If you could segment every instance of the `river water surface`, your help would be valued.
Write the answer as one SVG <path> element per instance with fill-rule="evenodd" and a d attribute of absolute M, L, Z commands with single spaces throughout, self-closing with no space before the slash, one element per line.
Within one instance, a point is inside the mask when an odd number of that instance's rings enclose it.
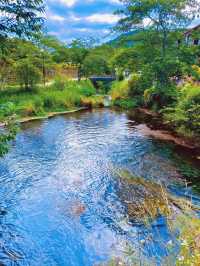
<path fill-rule="evenodd" d="M 142 134 L 137 128 L 136 124 L 130 119 L 126 113 L 121 113 L 110 110 L 102 110 L 90 112 L 83 112 L 25 124 L 19 134 L 10 151 L 0 162 L 0 265 L 63 266 L 86 266 L 103 265 L 113 257 L 123 257 L 127 250 L 132 249 L 137 250 L 137 243 L 142 241 L 145 231 L 143 227 L 128 223 L 124 207 L 117 194 L 116 180 L 113 169 L 126 168 L 139 176 L 158 179 L 164 182 L 169 182 L 179 176 L 177 169 L 169 155 L 173 149 L 173 145 L 155 140 Z M 152 240 L 145 249 L 146 257 L 154 259 L 157 263 L 167 254 L 157 241 L 159 237 L 163 242 L 174 241 L 163 222 L 158 228 L 155 224 L 156 230 L 152 229 Z M 188 193 L 183 187 L 178 192 Z"/>

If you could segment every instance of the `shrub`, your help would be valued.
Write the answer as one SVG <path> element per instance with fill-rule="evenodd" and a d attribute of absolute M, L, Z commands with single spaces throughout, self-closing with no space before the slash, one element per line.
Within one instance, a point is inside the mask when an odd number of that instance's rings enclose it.
<path fill-rule="evenodd" d="M 200 86 L 188 84 L 187 85 L 183 87 L 180 91 L 180 93 L 178 99 L 177 104 L 174 108 L 168 109 L 166 109 L 164 115 L 165 119 L 173 124 L 178 132 L 188 136 L 193 135 L 195 135 L 200 136 Z"/>
<path fill-rule="evenodd" d="M 54 80 L 54 82 L 53 87 L 58 90 L 64 90 L 67 85 L 68 79 L 63 75 L 57 75 Z"/>
<path fill-rule="evenodd" d="M 129 94 L 129 85 L 127 80 L 122 80 L 124 81 L 114 82 L 113 81 L 112 87 L 110 93 L 111 96 L 113 101 L 121 99 L 127 99 Z"/>
<path fill-rule="evenodd" d="M 137 107 L 138 105 L 137 101 L 133 99 L 118 99 L 114 101 L 114 105 L 120 107 L 124 109 L 129 109 Z"/>
<path fill-rule="evenodd" d="M 36 108 L 33 102 L 31 101 L 24 103 L 23 105 L 19 106 L 18 110 L 20 114 L 24 117 L 33 116 L 37 114 Z"/>
<path fill-rule="evenodd" d="M 96 90 L 91 81 L 90 80 L 86 80 L 84 81 L 80 81 L 79 85 L 80 87 L 80 94 L 88 97 L 92 96 L 96 94 Z"/>
<path fill-rule="evenodd" d="M 39 97 L 36 97 L 34 100 L 34 105 L 36 109 L 37 113 L 37 114 L 41 114 L 44 113 L 44 108 L 43 110 L 44 104 L 43 100 Z"/>
<path fill-rule="evenodd" d="M 177 96 L 177 88 L 171 84 L 171 86 L 169 83 L 168 87 L 157 87 L 153 86 L 150 88 L 144 91 L 144 102 L 146 106 L 150 107 L 154 107 L 154 109 L 161 109 L 167 106 L 176 102 Z"/>
<path fill-rule="evenodd" d="M 97 86 L 99 95 L 100 94 L 105 94 L 107 92 L 107 88 L 106 84 L 102 81 L 97 81 Z"/>
<path fill-rule="evenodd" d="M 196 65 L 193 65 L 192 68 L 192 75 L 195 80 L 196 81 L 200 81 L 200 67 Z"/>
<path fill-rule="evenodd" d="M 141 95 L 144 93 L 141 93 L 141 78 L 139 74 L 132 74 L 128 82 L 129 90 L 129 95 L 132 97 L 136 95 Z"/>
<path fill-rule="evenodd" d="M 81 97 L 78 90 L 76 88 L 72 90 L 70 90 L 65 92 L 63 96 L 65 102 L 65 106 L 68 107 L 80 106 L 81 98 Z"/>
<path fill-rule="evenodd" d="M 103 96 L 93 96 L 89 97 L 82 97 L 81 100 L 81 104 L 86 107 L 90 108 L 95 107 L 104 107 L 104 100 Z"/>
<path fill-rule="evenodd" d="M 16 108 L 14 104 L 15 103 L 10 102 L 6 102 L 8 103 L 2 104 L 0 106 L 0 118 L 2 118 L 10 116 L 14 114 L 16 110 Z"/>
<path fill-rule="evenodd" d="M 44 107 L 48 109 L 52 108 L 52 106 L 53 108 L 55 103 L 54 100 L 54 96 L 50 94 L 46 94 L 48 95 L 44 95 L 43 98 Z"/>

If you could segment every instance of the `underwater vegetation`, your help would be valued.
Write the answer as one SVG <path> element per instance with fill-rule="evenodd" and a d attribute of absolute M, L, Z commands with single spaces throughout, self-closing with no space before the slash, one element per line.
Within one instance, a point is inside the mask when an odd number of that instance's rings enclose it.
<path fill-rule="evenodd" d="M 167 222 L 168 229 L 172 235 L 176 236 L 176 251 L 174 251 L 174 243 L 170 240 L 165 243 L 168 254 L 159 264 L 151 259 L 142 254 L 138 254 L 130 245 L 125 252 L 124 260 L 117 258 L 112 258 L 107 264 L 103 264 L 100 266 L 131 266 L 148 265 L 191 266 L 200 266 L 200 220 L 198 216 L 200 209 L 200 207 L 195 205 L 192 201 L 172 194 L 165 184 L 158 183 L 154 180 L 150 180 L 140 177 L 135 176 L 127 170 L 119 170 L 115 172 L 119 181 L 118 194 L 126 209 L 129 222 L 132 224 L 139 224 L 147 228 L 150 228 L 152 223 L 156 221 L 159 217 L 165 217 Z M 145 240 L 141 240 L 141 246 L 145 244 Z M 149 232 L 149 238 L 151 238 L 150 231 Z"/>

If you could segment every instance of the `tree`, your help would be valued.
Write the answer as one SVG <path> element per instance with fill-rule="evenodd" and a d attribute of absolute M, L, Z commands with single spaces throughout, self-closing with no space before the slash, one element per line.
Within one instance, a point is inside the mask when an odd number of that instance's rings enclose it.
<path fill-rule="evenodd" d="M 165 57 L 168 44 L 169 33 L 177 29 L 183 28 L 187 25 L 193 20 L 195 15 L 199 12 L 199 5 L 198 0 L 119 0 L 124 4 L 124 8 L 116 13 L 123 15 L 116 28 L 118 30 L 127 32 L 137 28 L 146 27 L 158 32 L 161 36 L 162 48 L 162 57 Z"/>
<path fill-rule="evenodd" d="M 40 30 L 43 20 L 42 18 L 37 15 L 42 12 L 43 12 L 44 9 L 42 4 L 44 0 L 19 0 L 15 1 L 11 0 L 0 0 L 0 14 L 1 12 L 0 21 L 0 37 L 5 37 L 12 34 L 20 36 L 20 37 L 25 36 L 30 36 L 31 34 L 36 32 Z"/>
<path fill-rule="evenodd" d="M 103 75 L 111 73 L 109 68 L 108 63 L 104 57 L 94 53 L 90 53 L 85 59 L 83 62 L 83 71 L 85 75 L 87 77 L 91 75 Z"/>
<path fill-rule="evenodd" d="M 140 53 L 139 52 L 136 48 L 137 47 L 132 47 L 128 48 L 125 48 L 117 49 L 116 52 L 111 61 L 113 68 L 124 69 L 122 70 L 126 69 L 130 71 L 137 71 L 140 64 L 139 62 L 141 57 Z"/>
<path fill-rule="evenodd" d="M 26 59 L 22 59 L 16 63 L 16 70 L 17 78 L 22 88 L 29 90 L 31 90 L 40 82 L 41 78 L 41 73 L 38 67 L 35 66 L 32 61 L 29 60 L 29 58 L 24 58 Z"/>
<path fill-rule="evenodd" d="M 0 0 L 0 41 L 1 47 L 0 45 L 2 55 L 4 55 L 5 44 L 7 40 L 7 37 L 11 35 L 11 36 L 16 35 L 20 37 L 28 36 L 30 37 L 34 33 L 40 30 L 43 20 L 42 18 L 37 15 L 43 11 L 43 5 L 42 7 L 43 0 L 16 0 L 18 1 L 10 0 Z M 6 153 L 9 141 L 15 137 L 16 133 L 16 127 L 15 122 L 6 121 L 7 128 L 7 132 L 3 133 L 0 133 L 0 156 Z"/>

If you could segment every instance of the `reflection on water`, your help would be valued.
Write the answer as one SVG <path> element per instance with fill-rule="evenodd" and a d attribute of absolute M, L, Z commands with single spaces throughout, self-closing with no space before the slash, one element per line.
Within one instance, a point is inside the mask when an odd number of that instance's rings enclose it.
<path fill-rule="evenodd" d="M 45 121 L 40 121 L 24 124 L 23 129 L 18 135 L 13 148 L 0 162 L 0 265 L 27 265 L 36 266 L 41 265 L 56 266 L 93 266 L 109 260 L 112 256 L 119 257 L 130 247 L 137 249 L 138 244 L 145 239 L 145 228 L 134 226 L 127 221 L 124 207 L 117 196 L 116 189 L 116 180 L 113 173 L 113 168 L 127 168 L 139 176 L 157 178 L 170 183 L 172 178 L 179 178 L 178 172 L 172 161 L 164 155 L 163 149 L 168 144 L 161 144 L 142 134 L 137 129 L 134 122 L 129 120 L 125 113 L 119 113 L 109 110 L 103 110 L 94 112 L 83 112 L 55 118 Z M 161 226 L 152 226 L 152 238 L 146 249 L 147 256 L 159 258 L 166 255 L 163 249 L 156 242 L 158 236 L 167 242 L 171 239 L 163 220 Z"/>

